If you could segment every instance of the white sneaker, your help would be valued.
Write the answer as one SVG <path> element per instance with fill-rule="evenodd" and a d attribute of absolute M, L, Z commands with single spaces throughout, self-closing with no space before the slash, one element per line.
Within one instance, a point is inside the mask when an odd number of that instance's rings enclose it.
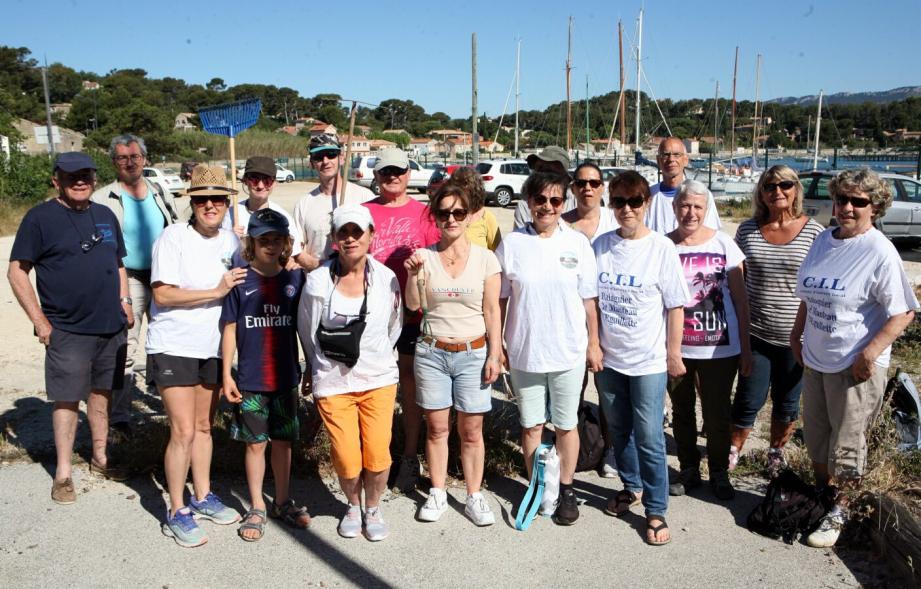
<path fill-rule="evenodd" d="M 364 518 L 364 530 L 365 536 L 368 540 L 373 542 L 380 541 L 388 537 L 389 533 L 389 528 L 383 518 L 379 507 L 374 507 L 365 509 Z"/>
<path fill-rule="evenodd" d="M 606 478 L 613 478 L 617 477 L 616 463 L 613 446 L 607 449 L 604 455 L 601 472 L 601 477 Z"/>
<path fill-rule="evenodd" d="M 468 496 L 466 500 L 465 513 L 476 526 L 487 526 L 495 524 L 495 517 L 482 493 L 477 492 Z"/>
<path fill-rule="evenodd" d="M 423 506 L 419 509 L 418 518 L 420 521 L 431 522 L 436 522 L 448 509 L 446 489 L 432 487 L 430 491 L 427 499 Z"/>
<path fill-rule="evenodd" d="M 812 547 L 821 548 L 826 548 L 834 546 L 839 537 L 846 520 L 845 514 L 842 510 L 837 512 L 830 512 L 823 517 L 817 529 L 808 536 L 807 540 L 807 544 Z"/>
<path fill-rule="evenodd" d="M 348 511 L 342 518 L 338 527 L 338 532 L 342 537 L 349 538 L 354 538 L 360 535 L 362 530 L 362 525 L 361 508 L 357 505 L 349 505 Z"/>

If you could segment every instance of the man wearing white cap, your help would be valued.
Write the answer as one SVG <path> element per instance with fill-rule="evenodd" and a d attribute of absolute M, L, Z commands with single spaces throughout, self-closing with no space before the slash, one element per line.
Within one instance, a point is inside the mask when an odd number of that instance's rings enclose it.
<path fill-rule="evenodd" d="M 371 247 L 371 254 L 395 273 L 399 281 L 401 292 L 405 291 L 407 275 L 403 262 L 417 250 L 439 242 L 440 234 L 426 206 L 408 196 L 407 189 L 410 177 L 409 161 L 405 152 L 395 147 L 381 150 L 374 168 L 375 179 L 380 189 L 380 196 L 363 204 L 370 209 L 376 231 Z M 415 342 L 420 333 L 421 313 L 404 310 L 404 328 L 396 347 L 399 354 L 400 391 L 405 439 L 403 457 L 394 486 L 406 492 L 414 487 L 420 473 L 420 464 L 417 454 L 418 439 L 421 428 L 422 413 L 415 401 L 415 381 L 413 369 Z"/>

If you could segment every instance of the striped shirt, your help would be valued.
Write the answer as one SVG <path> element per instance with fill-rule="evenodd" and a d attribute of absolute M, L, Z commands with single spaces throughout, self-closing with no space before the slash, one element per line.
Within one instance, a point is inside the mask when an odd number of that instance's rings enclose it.
<path fill-rule="evenodd" d="M 745 280 L 750 306 L 750 334 L 774 345 L 787 347 L 799 305 L 801 300 L 794 294 L 798 271 L 814 240 L 825 228 L 811 218 L 791 241 L 783 245 L 774 245 L 765 240 L 756 221 L 749 218 L 738 227 L 735 240 L 745 256 Z"/>

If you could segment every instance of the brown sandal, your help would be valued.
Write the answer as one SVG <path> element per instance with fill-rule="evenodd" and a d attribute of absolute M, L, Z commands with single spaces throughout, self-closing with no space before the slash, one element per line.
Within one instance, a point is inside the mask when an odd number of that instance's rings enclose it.
<path fill-rule="evenodd" d="M 631 491 L 625 489 L 620 491 L 609 499 L 604 509 L 606 514 L 616 517 L 620 517 L 629 512 L 630 508 L 640 504 L 641 500 L 641 496 Z"/>
<path fill-rule="evenodd" d="M 280 505 L 273 502 L 269 513 L 270 517 L 281 520 L 288 525 L 294 528 L 301 529 L 307 528 L 310 524 L 311 518 L 306 507 L 296 505 L 293 499 L 289 499 Z"/>
<path fill-rule="evenodd" d="M 659 522 L 659 525 L 654 525 L 650 519 L 647 519 L 646 536 L 646 543 L 652 546 L 662 546 L 667 544 L 671 541 L 671 537 L 663 541 L 659 541 L 656 539 L 659 532 L 669 529 L 667 524 L 664 518 L 657 518 Z M 651 541 L 649 534 L 650 530 L 653 534 Z"/>

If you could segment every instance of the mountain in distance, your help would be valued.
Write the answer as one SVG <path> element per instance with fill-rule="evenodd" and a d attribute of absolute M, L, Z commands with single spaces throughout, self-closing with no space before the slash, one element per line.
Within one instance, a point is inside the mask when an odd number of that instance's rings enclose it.
<path fill-rule="evenodd" d="M 823 96 L 823 104 L 857 104 L 867 102 L 882 104 L 898 101 L 914 97 L 921 97 L 921 86 L 907 86 L 884 91 L 856 92 L 841 92 Z M 784 97 L 772 99 L 765 102 L 785 105 L 797 105 L 804 106 L 817 104 L 818 94 L 800 97 Z"/>

